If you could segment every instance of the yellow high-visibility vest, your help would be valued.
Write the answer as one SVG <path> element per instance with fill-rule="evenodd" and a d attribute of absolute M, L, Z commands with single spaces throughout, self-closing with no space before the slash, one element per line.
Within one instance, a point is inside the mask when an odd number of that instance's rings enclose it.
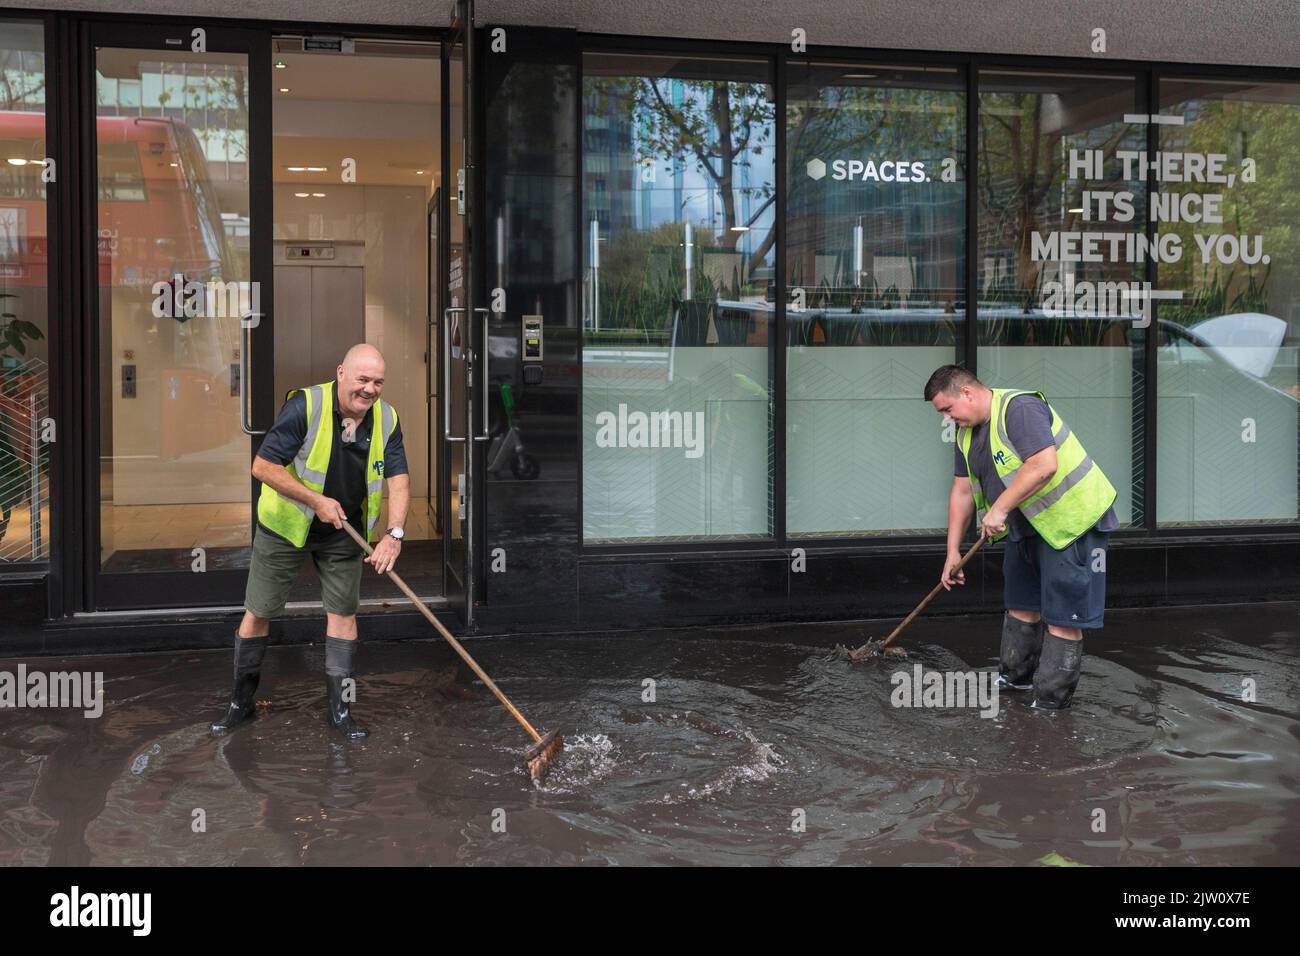
<path fill-rule="evenodd" d="M 286 396 L 286 400 L 301 390 L 305 393 L 306 436 L 293 461 L 284 467 L 300 482 L 317 493 L 323 493 L 333 444 L 333 383 L 328 382 L 303 389 L 291 389 Z M 366 475 L 367 483 L 365 537 L 371 541 L 380 516 L 384 470 L 385 446 L 397 424 L 397 413 L 391 405 L 378 399 L 374 405 Z M 300 548 L 305 544 L 315 512 L 310 506 L 281 495 L 263 482 L 258 502 L 258 517 L 261 524 Z"/>
<path fill-rule="evenodd" d="M 1051 428 L 1057 456 L 1057 470 L 1044 487 L 1019 504 L 1018 508 L 1034 529 L 1054 549 L 1061 550 L 1094 525 L 1115 501 L 1117 493 L 1101 469 L 1086 452 L 1081 443 L 1040 391 L 994 388 L 989 425 L 990 452 L 999 477 L 1009 487 L 1023 462 L 1008 436 L 1005 419 L 1006 410 L 1011 400 L 1022 395 L 1035 395 L 1046 403 L 1051 413 Z M 990 504 L 970 464 L 971 428 L 962 427 L 958 429 L 959 446 L 965 459 L 975 501 L 977 523 L 981 522 Z M 999 540 L 1009 533 L 1005 530 L 990 539 Z"/>

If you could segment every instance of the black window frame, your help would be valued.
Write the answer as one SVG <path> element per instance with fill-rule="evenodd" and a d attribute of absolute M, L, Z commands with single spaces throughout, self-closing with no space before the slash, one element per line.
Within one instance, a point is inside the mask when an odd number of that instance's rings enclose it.
<path fill-rule="evenodd" d="M 1075 72 L 1135 78 L 1138 106 L 1148 112 L 1158 103 L 1160 78 L 1234 79 L 1300 84 L 1300 68 L 1264 67 L 1084 57 L 915 51 L 873 47 L 817 46 L 797 55 L 785 44 L 616 35 L 576 32 L 577 81 L 581 90 L 583 56 L 588 53 L 637 53 L 653 55 L 768 57 L 775 61 L 776 125 L 776 277 L 774 333 L 775 393 L 772 442 L 776 458 L 772 480 L 774 535 L 767 540 L 717 540 L 654 542 L 586 542 L 582 531 L 583 497 L 582 441 L 584 425 L 579 394 L 576 428 L 577 465 L 577 554 L 580 558 L 616 560 L 632 556 L 699 556 L 709 554 L 787 555 L 795 548 L 822 555 L 932 551 L 947 541 L 943 535 L 868 535 L 827 538 L 790 537 L 786 528 L 785 356 L 786 340 L 786 110 L 789 62 L 795 59 L 905 67 L 930 66 L 954 68 L 966 75 L 966 205 L 965 320 L 959 333 L 954 360 L 978 374 L 978 305 L 969 292 L 978 286 L 978 250 L 971 244 L 978 235 L 977 206 L 979 73 L 985 70 Z M 1125 543 L 1194 545 L 1206 541 L 1300 540 L 1300 523 L 1182 527 L 1158 527 L 1156 520 L 1156 445 L 1157 337 L 1154 322 L 1144 337 L 1143 432 L 1133 440 L 1145 444 L 1141 462 L 1135 462 L 1133 484 L 1140 482 L 1141 521 L 1112 532 L 1111 539 Z M 581 222 L 583 150 L 581 96 L 574 125 L 577 147 L 575 182 L 576 221 Z M 1155 153 L 1159 126 L 1148 125 L 1148 153 Z M 1145 273 L 1153 284 L 1158 282 L 1157 263 L 1148 260 Z M 574 236 L 576 262 L 582 262 L 580 228 Z M 1148 171 L 1148 196 L 1159 186 Z M 582 336 L 578 336 L 577 363 L 582 364 Z M 1156 229 L 1147 217 L 1148 235 Z"/>

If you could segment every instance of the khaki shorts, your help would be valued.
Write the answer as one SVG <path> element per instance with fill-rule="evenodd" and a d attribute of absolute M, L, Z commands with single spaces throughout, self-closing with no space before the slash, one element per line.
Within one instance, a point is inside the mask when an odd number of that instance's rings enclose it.
<path fill-rule="evenodd" d="M 364 553 L 346 533 L 318 544 L 309 540 L 303 548 L 297 548 L 288 542 L 257 527 L 253 540 L 252 557 L 246 586 L 245 609 L 259 618 L 274 618 L 283 611 L 295 579 L 310 554 L 321 583 L 322 601 L 326 612 L 346 616 L 356 615 L 358 609 Z"/>

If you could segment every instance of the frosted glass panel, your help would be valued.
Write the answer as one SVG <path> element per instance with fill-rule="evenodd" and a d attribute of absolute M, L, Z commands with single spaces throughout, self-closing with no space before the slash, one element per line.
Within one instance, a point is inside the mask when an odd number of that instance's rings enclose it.
<path fill-rule="evenodd" d="M 594 345 L 583 353 L 583 492 L 584 538 L 589 541 L 643 539 L 767 536 L 769 532 L 769 403 L 764 383 L 768 376 L 767 349 L 748 347 L 624 347 L 606 350 Z"/>

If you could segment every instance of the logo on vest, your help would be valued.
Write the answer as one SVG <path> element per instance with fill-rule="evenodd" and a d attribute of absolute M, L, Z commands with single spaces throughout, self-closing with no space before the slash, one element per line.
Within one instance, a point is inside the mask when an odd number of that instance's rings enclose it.
<path fill-rule="evenodd" d="M 384 461 L 375 461 L 372 466 L 378 477 L 383 477 L 384 467 Z"/>
<path fill-rule="evenodd" d="M 1001 450 L 993 456 L 993 460 L 999 464 L 1005 465 L 1008 464 L 1005 451 Z"/>

